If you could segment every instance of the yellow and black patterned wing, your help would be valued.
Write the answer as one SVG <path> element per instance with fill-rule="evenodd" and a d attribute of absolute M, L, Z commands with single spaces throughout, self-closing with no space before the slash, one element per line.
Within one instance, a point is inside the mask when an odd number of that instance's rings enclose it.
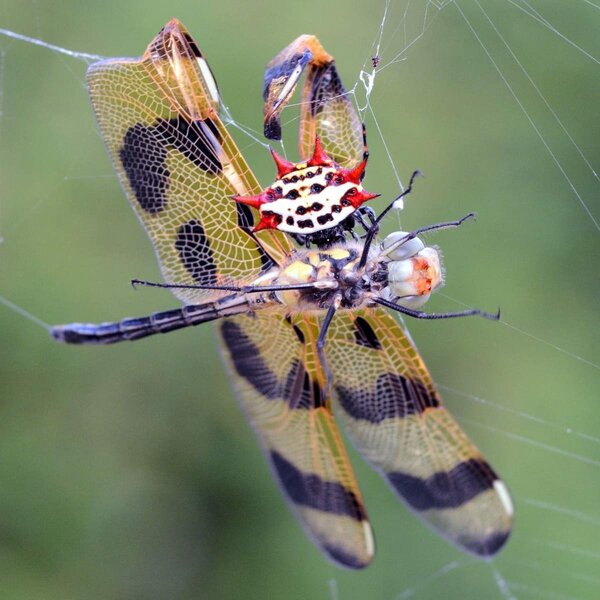
<path fill-rule="evenodd" d="M 374 542 L 362 498 L 331 410 L 330 401 L 324 397 L 323 375 L 319 366 L 314 341 L 318 335 L 319 319 L 306 316 L 286 317 L 282 312 L 258 311 L 255 316 L 240 316 L 220 321 L 218 326 L 224 345 L 226 361 L 232 374 L 244 409 L 258 434 L 276 477 L 285 495 L 308 534 L 328 557 L 340 565 L 351 568 L 364 568 L 374 556 Z"/>
<path fill-rule="evenodd" d="M 143 56 L 137 59 L 111 59 L 93 64 L 87 74 L 89 91 L 101 132 L 121 183 L 133 207 L 152 240 L 165 280 L 170 283 L 212 285 L 235 281 L 250 281 L 275 262 L 280 262 L 290 248 L 288 241 L 278 232 L 260 233 L 260 244 L 252 233 L 253 215 L 249 208 L 232 200 L 234 194 L 245 196 L 259 193 L 260 186 L 218 116 L 219 98 L 217 86 L 206 61 L 198 46 L 183 26 L 175 18 L 161 30 L 148 47 Z M 198 302 L 219 294 L 196 290 L 177 290 L 176 295 L 186 302 Z"/>
<path fill-rule="evenodd" d="M 280 113 L 291 97 L 305 68 L 307 73 L 302 93 L 299 151 L 302 159 L 310 157 L 314 149 L 315 137 L 319 137 L 329 156 L 345 168 L 355 166 L 362 161 L 364 148 L 362 124 L 337 71 L 333 57 L 325 51 L 316 37 L 312 35 L 302 35 L 280 52 L 266 67 L 263 89 L 265 122 L 265 136 L 271 139 L 281 139 Z"/>
<path fill-rule="evenodd" d="M 481 557 L 492 556 L 504 545 L 511 531 L 513 508 L 507 488 L 445 408 L 428 372 L 413 343 L 394 318 L 381 309 L 367 309 L 352 313 L 337 314 L 332 322 L 325 348 L 337 398 L 336 415 L 344 424 L 347 434 L 369 464 L 381 473 L 404 502 L 435 530 L 462 549 Z"/>

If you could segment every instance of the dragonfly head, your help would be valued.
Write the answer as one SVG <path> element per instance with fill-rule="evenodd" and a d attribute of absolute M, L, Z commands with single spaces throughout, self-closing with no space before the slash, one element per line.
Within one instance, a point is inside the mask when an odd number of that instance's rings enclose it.
<path fill-rule="evenodd" d="M 443 269 L 439 250 L 435 247 L 427 247 L 419 237 L 411 237 L 409 233 L 400 231 L 391 233 L 382 242 L 381 258 L 385 261 L 387 269 L 387 287 L 384 292 L 390 299 L 394 299 L 398 304 L 411 308 L 417 308 L 426 303 L 432 292 L 443 284 Z"/>

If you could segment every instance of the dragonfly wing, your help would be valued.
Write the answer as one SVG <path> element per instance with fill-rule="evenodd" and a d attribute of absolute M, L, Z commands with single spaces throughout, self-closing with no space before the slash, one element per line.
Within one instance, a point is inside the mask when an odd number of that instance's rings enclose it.
<path fill-rule="evenodd" d="M 349 568 L 363 568 L 370 562 L 374 552 L 373 537 L 362 498 L 338 429 L 333 419 L 329 400 L 323 396 L 323 376 L 317 361 L 315 343 L 319 325 L 316 318 L 304 316 L 290 318 L 279 312 L 259 311 L 253 316 L 239 316 L 219 322 L 219 331 L 223 342 L 225 358 L 236 385 L 242 405 L 260 438 L 276 478 L 299 520 L 320 549 L 335 562 Z"/>
<path fill-rule="evenodd" d="M 291 98 L 302 73 L 306 69 L 306 79 L 303 85 L 299 139 L 300 156 L 304 159 L 311 157 L 315 143 L 315 135 L 319 137 L 329 156 L 343 167 L 353 167 L 362 161 L 364 148 L 362 124 L 355 108 L 339 76 L 333 57 L 324 50 L 319 41 L 314 35 L 302 35 L 285 48 L 269 62 L 265 71 L 263 92 L 265 103 L 265 136 L 272 139 L 281 139 L 280 113 Z"/>
<path fill-rule="evenodd" d="M 332 322 L 325 347 L 338 401 L 335 414 L 344 424 L 347 434 L 368 463 L 381 473 L 404 502 L 435 530 L 462 549 L 481 557 L 491 556 L 501 548 L 509 536 L 512 523 L 512 505 L 507 488 L 445 408 L 429 374 L 411 339 L 394 318 L 382 309 L 367 309 L 352 313 L 337 314 Z"/>
<path fill-rule="evenodd" d="M 168 283 L 214 285 L 234 281 L 249 281 L 281 259 L 291 247 L 278 232 L 265 232 L 256 237 L 251 233 L 254 217 L 251 209 L 232 200 L 232 194 L 251 195 L 260 192 L 259 184 L 218 116 L 219 102 L 218 89 L 203 54 L 186 29 L 174 18 L 159 32 L 142 57 L 135 59 L 110 59 L 90 65 L 87 76 L 89 91 L 102 135 L 121 183 L 134 210 L 142 222 L 154 246 L 165 279 Z M 218 294 L 204 290 L 177 290 L 176 295 L 186 302 L 200 302 Z"/>

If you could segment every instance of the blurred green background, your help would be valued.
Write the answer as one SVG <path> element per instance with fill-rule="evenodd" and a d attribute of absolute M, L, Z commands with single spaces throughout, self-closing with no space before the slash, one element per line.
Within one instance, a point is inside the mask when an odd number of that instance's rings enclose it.
<path fill-rule="evenodd" d="M 14 599 L 377 598 L 509 598 L 590 599 L 600 597 L 598 231 L 582 203 L 599 219 L 599 183 L 506 49 L 481 10 L 485 10 L 591 165 L 598 165 L 600 125 L 598 63 L 585 54 L 600 56 L 600 11 L 587 2 L 449 2 L 440 11 L 433 3 L 400 1 L 390 6 L 380 53 L 382 60 L 370 101 L 394 164 L 405 182 L 415 167 L 424 172 L 402 215 L 403 227 L 412 228 L 477 211 L 478 221 L 428 239 L 443 246 L 448 283 L 428 308 L 457 310 L 464 304 L 503 312 L 503 324 L 474 320 L 408 324 L 451 410 L 507 482 L 514 495 L 517 510 L 514 537 L 493 564 L 472 561 L 432 533 L 413 517 L 354 453 L 353 459 L 376 533 L 379 554 L 365 572 L 349 573 L 330 565 L 304 536 L 286 507 L 230 389 L 211 326 L 113 347 L 75 348 L 53 344 L 43 328 L 0 305 L 0 598 Z M 0 294 L 48 323 L 112 320 L 176 306 L 168 292 L 130 289 L 131 277 L 155 280 L 160 277 L 151 247 L 119 188 L 97 132 L 84 85 L 85 63 L 52 51 L 0 36 Z M 217 76 L 223 97 L 238 122 L 261 131 L 261 76 L 265 63 L 298 34 L 315 32 L 333 55 L 349 88 L 370 56 L 384 10 L 383 2 L 161 1 L 100 2 L 0 0 L 0 26 L 71 49 L 109 56 L 138 56 L 169 17 L 178 16 L 198 41 Z M 389 199 L 399 188 L 371 113 L 366 112 L 372 157 L 365 186 Z M 265 149 L 236 133 L 241 148 L 264 185 L 272 180 L 273 165 Z M 467 24 L 468 20 L 532 120 L 528 120 Z M 564 38 L 528 15 L 535 8 Z"/>

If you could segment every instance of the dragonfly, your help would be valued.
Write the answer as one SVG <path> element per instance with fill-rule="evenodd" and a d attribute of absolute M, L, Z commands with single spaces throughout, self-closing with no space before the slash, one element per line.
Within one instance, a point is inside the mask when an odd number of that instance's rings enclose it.
<path fill-rule="evenodd" d="M 305 71 L 299 145 L 302 161 L 295 164 L 275 155 L 279 185 L 288 187 L 267 197 L 219 116 L 223 108 L 215 78 L 199 46 L 176 18 L 163 27 L 140 58 L 103 60 L 89 67 L 86 80 L 99 127 L 126 196 L 153 243 L 165 283 L 135 282 L 170 288 L 183 305 L 167 312 L 99 324 L 74 323 L 52 327 L 53 338 L 68 344 L 111 344 L 215 321 L 227 366 L 243 408 L 255 430 L 285 498 L 306 532 L 325 556 L 338 565 L 353 569 L 365 568 L 374 558 L 375 544 L 365 505 L 337 424 L 341 422 L 350 441 L 406 505 L 439 534 L 464 551 L 483 559 L 495 555 L 505 544 L 512 528 L 513 506 L 505 484 L 447 411 L 430 375 L 407 330 L 391 313 L 431 319 L 476 315 L 497 318 L 477 310 L 438 314 L 421 311 L 421 306 L 443 281 L 439 252 L 422 241 L 421 233 L 456 226 L 473 216 L 408 232 L 398 231 L 378 240 L 379 225 L 394 202 L 376 217 L 362 205 L 371 195 L 361 187 L 368 155 L 362 124 L 344 89 L 333 60 L 314 36 L 300 36 L 268 63 L 265 78 L 265 134 L 273 140 L 281 135 L 279 114 Z M 285 221 L 265 214 L 263 205 L 276 201 L 284 213 L 297 205 L 311 208 L 315 193 L 333 209 L 352 187 L 364 198 L 336 222 L 312 223 L 306 235 L 283 229 Z M 333 179 L 341 173 L 347 178 L 334 190 Z M 310 186 L 318 180 L 331 194 Z M 334 172 L 330 182 L 323 179 L 328 168 Z M 298 196 L 284 198 L 294 188 Z"/>

